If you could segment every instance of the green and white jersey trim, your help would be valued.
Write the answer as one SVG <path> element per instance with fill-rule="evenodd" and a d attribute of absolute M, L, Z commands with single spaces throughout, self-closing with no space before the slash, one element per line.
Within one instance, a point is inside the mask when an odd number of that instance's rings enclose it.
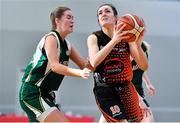
<path fill-rule="evenodd" d="M 51 108 L 51 106 L 50 106 L 46 103 L 42 97 L 39 97 L 39 101 L 41 109 L 36 108 L 32 106 L 29 104 L 27 104 L 29 103 L 23 100 L 24 104 L 33 112 L 35 112 L 33 113 L 37 116 L 35 117 L 38 117 L 45 111 Z M 42 110 L 43 110 L 43 111 L 42 112 Z"/>
<path fill-rule="evenodd" d="M 47 34 L 42 38 L 37 46 L 36 50 L 31 61 L 30 62 L 27 67 L 24 75 L 22 79 L 22 81 L 27 82 L 31 82 L 33 84 L 37 84 L 35 85 L 40 86 L 45 77 L 51 72 L 50 67 L 45 51 L 43 47 L 44 47 L 46 37 L 50 35 L 54 35 L 56 38 L 58 51 L 58 55 L 60 58 L 60 42 L 58 37 L 56 33 L 55 32 L 51 32 Z M 66 40 L 68 48 L 69 55 L 71 52 L 71 46 L 69 42 L 69 41 Z"/>

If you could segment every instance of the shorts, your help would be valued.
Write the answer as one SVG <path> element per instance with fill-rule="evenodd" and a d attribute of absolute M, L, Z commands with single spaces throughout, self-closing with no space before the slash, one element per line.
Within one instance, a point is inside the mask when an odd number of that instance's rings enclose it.
<path fill-rule="evenodd" d="M 45 120 L 45 114 L 47 117 L 47 115 L 53 111 L 53 110 L 58 109 L 57 104 L 56 106 L 54 99 L 55 101 L 55 95 L 53 95 L 46 91 L 44 91 L 36 86 L 35 85 L 31 85 L 27 83 L 23 83 L 20 90 L 19 97 L 20 104 L 22 108 L 26 113 L 30 122 L 36 122 L 41 121 L 37 118 L 41 117 L 42 120 L 42 113 Z"/>
<path fill-rule="evenodd" d="M 99 108 L 107 122 L 119 122 L 124 119 L 125 119 L 129 122 L 139 122 L 143 119 L 143 115 L 141 109 L 139 105 L 139 98 L 136 91 L 134 86 L 132 82 L 127 82 L 129 83 L 122 84 L 110 85 L 106 87 L 104 86 L 97 86 L 95 85 L 94 89 L 93 89 L 96 101 L 97 104 Z"/>

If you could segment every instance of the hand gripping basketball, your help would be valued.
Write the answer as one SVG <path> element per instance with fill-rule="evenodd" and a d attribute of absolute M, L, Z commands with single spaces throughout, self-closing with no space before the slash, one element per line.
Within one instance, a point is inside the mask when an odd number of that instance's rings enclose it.
<path fill-rule="evenodd" d="M 120 17 L 118 17 L 117 22 L 118 23 L 125 23 L 126 25 L 123 29 L 123 31 L 128 31 L 128 33 L 126 35 L 129 37 L 126 39 L 121 41 L 128 42 L 132 42 L 136 41 L 139 37 L 141 35 L 142 35 L 145 29 L 145 25 L 144 22 L 141 17 L 137 16 L 138 15 L 127 14 L 125 15 L 124 15 Z"/>

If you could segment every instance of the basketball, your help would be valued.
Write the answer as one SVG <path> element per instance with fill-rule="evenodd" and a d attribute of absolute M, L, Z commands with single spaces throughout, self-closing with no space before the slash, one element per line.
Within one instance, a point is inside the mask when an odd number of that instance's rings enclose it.
<path fill-rule="evenodd" d="M 140 35 L 144 32 L 145 26 L 144 22 L 141 17 L 137 16 L 138 15 L 127 14 L 125 15 L 124 15 L 120 17 L 117 19 L 117 23 L 121 23 L 120 22 L 127 24 L 126 25 L 123 30 L 124 31 L 128 31 L 127 35 L 130 36 L 125 40 L 122 41 L 128 42 L 132 42 L 137 40 Z"/>

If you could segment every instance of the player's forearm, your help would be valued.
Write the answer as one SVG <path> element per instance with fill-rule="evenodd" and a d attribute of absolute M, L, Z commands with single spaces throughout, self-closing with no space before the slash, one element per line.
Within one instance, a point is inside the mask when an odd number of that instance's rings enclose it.
<path fill-rule="evenodd" d="M 142 78 L 146 85 L 147 86 L 151 84 L 149 77 L 148 77 L 146 72 L 144 72 L 143 77 L 144 78 Z"/>
<path fill-rule="evenodd" d="M 78 60 L 73 60 L 79 67 L 81 69 L 85 68 L 88 61 L 89 60 L 84 59 L 86 58 L 80 57 L 78 58 L 76 59 Z"/>
<path fill-rule="evenodd" d="M 140 69 L 144 70 L 144 71 L 148 69 L 148 62 L 147 58 L 144 53 L 141 47 L 136 45 L 135 43 L 132 43 L 128 46 L 130 46 L 131 55 L 138 65 Z"/>
<path fill-rule="evenodd" d="M 148 68 L 148 62 L 147 58 L 144 53 L 141 47 L 137 47 L 139 55 L 138 59 L 138 63 L 139 67 L 143 70 L 147 70 Z"/>
<path fill-rule="evenodd" d="M 97 54 L 90 58 L 90 62 L 93 67 L 96 68 L 107 56 L 112 50 L 113 48 L 116 44 L 114 41 L 110 41 L 105 47 L 100 50 Z"/>
<path fill-rule="evenodd" d="M 81 70 L 72 68 L 70 68 L 61 64 L 53 64 L 52 66 L 51 64 L 51 69 L 53 72 L 67 76 L 73 76 L 80 77 L 80 74 Z"/>

